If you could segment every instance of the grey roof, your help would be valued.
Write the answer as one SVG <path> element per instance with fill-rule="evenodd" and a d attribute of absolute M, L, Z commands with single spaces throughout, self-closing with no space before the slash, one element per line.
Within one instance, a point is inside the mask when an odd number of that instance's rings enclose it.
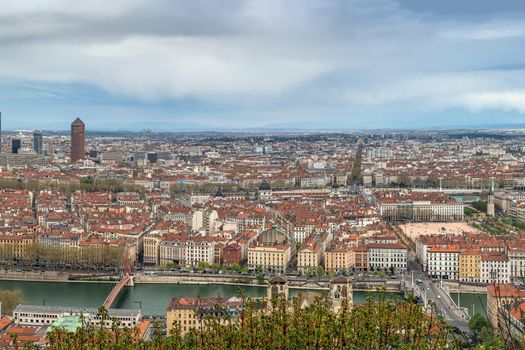
<path fill-rule="evenodd" d="M 341 276 L 337 276 L 331 279 L 330 283 L 348 283 L 348 278 L 340 275 Z"/>
<path fill-rule="evenodd" d="M 85 125 L 83 121 L 79 118 L 77 117 L 73 122 L 71 125 Z"/>
<path fill-rule="evenodd" d="M 87 315 L 88 314 L 95 315 L 99 312 L 97 308 L 68 307 L 66 306 L 52 306 L 30 305 L 20 304 L 15 308 L 14 312 L 29 312 L 52 313 L 56 313 L 83 314 Z M 141 309 L 113 309 L 109 308 L 108 312 L 110 316 L 130 316 L 134 315 L 141 314 Z"/>
<path fill-rule="evenodd" d="M 287 277 L 279 275 L 278 276 L 274 276 L 269 279 L 269 283 L 271 284 L 278 283 L 287 283 Z"/>
<path fill-rule="evenodd" d="M 271 190 L 271 189 L 270 185 L 266 179 L 265 179 L 260 183 L 259 188 L 259 190 L 262 191 Z"/>

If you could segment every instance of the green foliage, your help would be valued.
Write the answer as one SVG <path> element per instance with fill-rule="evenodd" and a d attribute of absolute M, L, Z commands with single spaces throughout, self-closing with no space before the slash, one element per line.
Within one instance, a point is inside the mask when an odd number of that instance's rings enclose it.
<path fill-rule="evenodd" d="M 469 323 L 468 325 L 470 330 L 475 334 L 479 334 L 484 327 L 490 327 L 490 325 L 487 319 L 483 317 L 480 313 L 475 313 L 471 319 L 470 318 Z"/>
<path fill-rule="evenodd" d="M 501 339 L 495 335 L 492 327 L 486 318 L 485 318 L 479 313 L 475 313 L 469 322 L 469 329 L 473 332 L 476 337 L 483 345 L 485 349 L 503 349 L 503 344 Z"/>
<path fill-rule="evenodd" d="M 264 274 L 258 274 L 257 277 L 257 283 L 261 285 L 265 284 L 265 278 Z"/>
<path fill-rule="evenodd" d="M 169 268 L 173 270 L 180 270 L 181 267 L 180 266 L 177 262 L 174 262 L 166 266 Z"/>
<path fill-rule="evenodd" d="M 442 349 L 449 347 L 449 332 L 447 326 L 441 321 L 426 315 L 421 307 L 414 303 L 387 299 L 383 297 L 376 301 L 371 298 L 364 304 L 354 308 L 349 307 L 345 299 L 339 312 L 334 312 L 327 297 L 317 297 L 310 306 L 301 309 L 301 300 L 297 297 L 291 304 L 282 299 L 271 300 L 271 312 L 260 308 L 264 305 L 255 300 L 245 299 L 242 295 L 243 305 L 239 311 L 239 317 L 233 319 L 227 318 L 221 322 L 214 318 L 203 319 L 204 328 L 190 331 L 184 338 L 180 336 L 180 327 L 173 327 L 171 336 L 162 336 L 158 330 L 153 332 L 153 339 L 148 341 L 138 339 L 134 330 L 120 329 L 115 326 L 109 329 L 99 326 L 84 325 L 75 333 L 68 333 L 62 329 L 55 329 L 48 336 L 49 350 L 126 349 L 180 350 L 199 349 L 222 350 L 231 349 L 252 349 L 256 350 L 271 349 L 293 350 L 334 349 Z M 99 315 L 103 320 L 107 320 L 107 312 L 101 308 Z"/>
<path fill-rule="evenodd" d="M 318 267 L 317 265 L 316 271 L 316 275 L 319 277 L 323 277 L 325 273 L 323 266 L 319 265 Z"/>
<path fill-rule="evenodd" d="M 471 216 L 475 214 L 476 212 L 476 211 L 470 208 L 465 206 L 464 209 L 464 214 L 468 216 Z"/>
<path fill-rule="evenodd" d="M 88 176 L 81 178 L 81 181 L 80 179 L 81 184 L 88 185 L 92 185 L 94 184 L 94 180 L 92 176 Z"/>
<path fill-rule="evenodd" d="M 0 260 L 8 262 L 13 262 L 13 258 L 17 258 L 19 263 L 24 266 L 32 266 L 38 262 L 45 264 L 46 268 L 56 269 L 68 266 L 71 268 L 106 268 L 111 269 L 123 267 L 124 253 L 124 247 L 118 246 L 105 246 L 104 248 L 96 247 L 85 247 L 81 249 L 75 249 L 68 247 L 60 247 L 44 245 L 39 243 L 31 243 L 23 246 L 22 251 L 18 250 L 15 246 L 4 245 L 0 247 Z"/>
<path fill-rule="evenodd" d="M 203 271 L 208 268 L 209 268 L 210 264 L 205 261 L 200 261 L 198 264 L 198 269 L 199 271 Z"/>
<path fill-rule="evenodd" d="M 521 230 L 525 230 L 525 223 L 518 221 L 512 221 L 511 225 Z"/>
<path fill-rule="evenodd" d="M 474 208 L 481 212 L 484 212 L 484 214 L 487 210 L 487 203 L 488 202 L 479 200 L 479 201 L 472 202 L 470 205 Z"/>
<path fill-rule="evenodd" d="M 22 300 L 22 294 L 20 290 L 0 290 L 0 296 L 1 310 L 2 314 L 12 314 L 13 310 L 20 304 L 26 303 Z"/>

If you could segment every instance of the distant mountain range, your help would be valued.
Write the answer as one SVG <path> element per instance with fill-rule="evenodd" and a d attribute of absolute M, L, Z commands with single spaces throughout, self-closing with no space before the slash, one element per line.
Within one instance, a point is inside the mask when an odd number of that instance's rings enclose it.
<path fill-rule="evenodd" d="M 470 129 L 525 129 L 525 123 L 510 123 L 470 124 L 454 125 L 434 126 L 413 128 L 405 127 L 393 127 L 388 125 L 384 127 L 372 128 L 346 127 L 342 125 L 334 126 L 328 126 L 324 123 L 302 123 L 300 127 L 295 123 L 276 123 L 255 127 L 242 127 L 216 126 L 187 122 L 178 123 L 166 122 L 109 122 L 102 125 L 89 125 L 89 120 L 85 120 L 87 131 L 98 132 L 102 131 L 119 132 L 141 132 L 145 130 L 150 130 L 153 132 L 203 132 L 207 131 L 228 132 L 323 132 L 338 132 L 352 130 L 360 131 L 365 130 L 425 130 Z M 65 124 L 61 122 L 48 122 L 40 120 L 36 120 L 32 122 L 27 122 L 4 119 L 2 125 L 5 131 L 30 130 L 34 130 L 38 129 L 59 132 L 64 132 L 69 130 L 69 124 Z"/>

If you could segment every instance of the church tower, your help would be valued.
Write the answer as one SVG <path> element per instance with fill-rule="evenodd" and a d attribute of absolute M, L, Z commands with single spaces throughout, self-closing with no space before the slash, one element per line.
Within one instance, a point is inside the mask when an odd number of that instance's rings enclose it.
<path fill-rule="evenodd" d="M 347 277 L 343 276 L 337 276 L 330 281 L 330 293 L 329 295 L 333 310 L 337 312 L 341 307 L 343 302 L 346 298 L 348 305 L 348 307 L 352 307 L 353 303 L 353 290 L 352 285 L 350 281 Z"/>
<path fill-rule="evenodd" d="M 272 199 L 272 190 L 270 185 L 266 179 L 264 179 L 260 184 L 258 190 L 258 196 L 260 200 L 264 201 L 268 201 Z"/>
<path fill-rule="evenodd" d="M 494 197 L 494 193 L 491 191 L 490 191 L 488 196 L 487 203 L 487 215 L 492 216 L 496 215 L 495 214 L 495 208 Z"/>
<path fill-rule="evenodd" d="M 287 278 L 283 276 L 275 276 L 270 278 L 268 283 L 267 292 L 267 297 L 268 301 L 280 298 L 285 298 L 283 299 L 288 300 L 289 295 L 289 291 L 288 282 Z"/>

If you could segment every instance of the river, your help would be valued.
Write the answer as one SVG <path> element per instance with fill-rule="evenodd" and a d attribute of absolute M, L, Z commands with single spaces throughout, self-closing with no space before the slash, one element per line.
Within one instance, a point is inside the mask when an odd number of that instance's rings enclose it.
<path fill-rule="evenodd" d="M 477 195 L 471 194 L 473 195 L 452 195 L 453 198 L 462 203 L 468 204 L 480 200 L 480 195 L 475 194 Z"/>
<path fill-rule="evenodd" d="M 487 305 L 487 294 L 473 294 L 461 293 L 459 302 L 461 307 L 465 307 L 469 309 L 469 315 L 473 315 L 472 314 L 473 309 L 475 313 L 479 313 L 486 317 Z M 451 293 L 451 298 L 455 301 L 456 305 L 458 301 L 458 293 Z"/>
<path fill-rule="evenodd" d="M 30 304 L 52 306 L 67 306 L 96 307 L 100 306 L 113 287 L 115 283 L 69 282 L 44 282 L 22 281 L 9 281 L 1 280 L 0 289 L 21 290 L 23 300 Z M 165 315 L 166 308 L 173 297 L 185 296 L 190 297 L 205 297 L 238 295 L 240 286 L 227 285 L 144 284 L 137 284 L 133 287 L 126 287 L 119 296 L 113 306 L 115 308 L 141 308 L 144 315 Z M 253 286 L 241 286 L 246 296 L 261 297 L 266 295 L 266 288 Z M 366 300 L 367 292 L 354 291 L 354 303 L 361 303 Z M 291 289 L 289 296 L 293 296 L 301 290 Z M 389 293 L 394 296 L 401 294 L 395 293 Z"/>

